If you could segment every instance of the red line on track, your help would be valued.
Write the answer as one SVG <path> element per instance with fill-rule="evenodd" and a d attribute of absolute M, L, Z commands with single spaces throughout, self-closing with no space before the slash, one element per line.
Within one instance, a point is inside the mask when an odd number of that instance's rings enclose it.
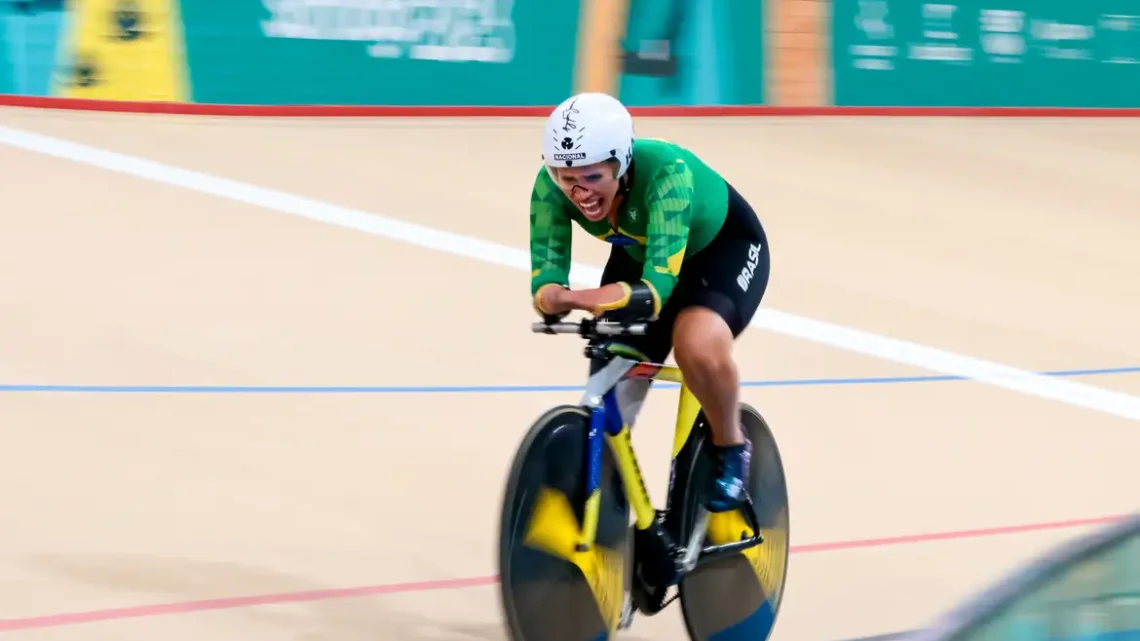
<path fill-rule="evenodd" d="M 391 584 L 236 597 L 225 597 L 194 601 L 46 615 L 12 619 L 0 619 L 0 632 L 36 629 L 137 618 L 289 603 L 308 602 L 336 599 L 484 587 L 497 583 L 497 576 L 484 576 Z M 792 546 L 791 554 L 805 554 L 940 541 L 971 539 L 1013 534 L 1106 525 L 1126 517 L 1117 515 L 1050 522 L 901 536 Z"/>

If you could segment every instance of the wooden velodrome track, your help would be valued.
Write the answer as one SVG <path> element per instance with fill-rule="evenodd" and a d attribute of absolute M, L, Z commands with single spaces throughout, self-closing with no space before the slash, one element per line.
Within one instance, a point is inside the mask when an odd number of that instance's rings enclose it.
<path fill-rule="evenodd" d="M 532 336 L 525 261 L 527 196 L 538 158 L 538 120 L 285 120 L 96 114 L 0 109 L 0 161 L 4 174 L 0 226 L 0 371 L 3 443 L 0 453 L 0 631 L 16 640 L 502 640 L 493 576 L 498 501 L 507 463 L 529 422 L 551 404 L 575 400 L 585 367 L 575 338 Z M 913 628 L 1053 545 L 1137 508 L 1140 401 L 1140 215 L 1140 123 L 1133 119 L 642 119 L 638 132 L 687 144 L 718 167 L 762 212 L 772 245 L 773 273 L 764 313 L 738 346 L 748 400 L 764 411 L 777 432 L 789 470 L 794 548 L 776 641 L 834 641 Z M 655 498 L 661 500 L 675 391 L 653 395 L 635 434 Z M 673 641 L 685 638 L 676 608 L 655 619 L 642 619 L 622 638 Z M 578 235 L 576 260 L 600 267 L 607 247 Z"/>

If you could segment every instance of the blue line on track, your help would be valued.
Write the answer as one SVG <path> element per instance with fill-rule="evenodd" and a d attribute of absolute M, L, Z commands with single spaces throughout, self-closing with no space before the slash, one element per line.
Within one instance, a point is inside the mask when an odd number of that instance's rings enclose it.
<path fill-rule="evenodd" d="M 510 385 L 462 386 L 237 386 L 211 385 L 59 385 L 9 384 L 0 386 L 0 392 L 16 393 L 108 393 L 145 394 L 403 394 L 486 393 L 519 393 L 583 391 L 583 385 Z M 931 375 L 927 376 L 885 377 L 821 378 L 744 381 L 742 387 L 771 387 L 869 385 L 965 381 L 965 377 Z M 1060 370 L 1038 372 L 1044 376 L 1067 377 L 1140 373 L 1140 367 L 1120 367 L 1114 368 Z M 661 388 L 677 388 L 674 383 L 658 383 Z"/>

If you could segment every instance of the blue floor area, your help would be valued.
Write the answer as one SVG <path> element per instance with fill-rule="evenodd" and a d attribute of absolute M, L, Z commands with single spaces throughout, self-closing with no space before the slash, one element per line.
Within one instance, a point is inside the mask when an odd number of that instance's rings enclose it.
<path fill-rule="evenodd" d="M 259 393 L 282 394 L 378 394 L 515 393 L 583 391 L 584 385 L 501 385 L 417 386 L 234 386 L 212 385 L 67 385 L 29 384 L 1 384 L 0 392 L 17 393 L 118 393 L 142 394 L 151 393 L 176 394 L 255 394 Z M 741 384 L 745 387 L 773 387 L 916 384 L 938 382 L 966 381 L 968 378 L 943 375 L 926 376 L 784 379 L 746 381 Z M 1074 377 L 1140 373 L 1140 367 L 1109 368 L 1043 371 L 1040 375 L 1058 377 Z M 677 388 L 674 383 L 659 383 L 661 388 Z"/>

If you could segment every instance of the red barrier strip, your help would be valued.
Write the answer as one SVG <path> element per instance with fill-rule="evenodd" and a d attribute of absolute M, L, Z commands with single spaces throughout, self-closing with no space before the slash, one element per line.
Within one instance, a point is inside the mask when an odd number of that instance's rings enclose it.
<path fill-rule="evenodd" d="M 0 105 L 41 109 L 92 111 L 101 112 L 254 117 L 402 117 L 406 118 L 439 117 L 546 117 L 554 106 L 449 106 L 293 105 L 238 105 L 100 100 L 0 94 Z M 781 116 L 865 116 L 898 117 L 1038 117 L 1067 118 L 1073 117 L 1128 118 L 1140 117 L 1140 108 L 974 107 L 884 107 L 825 106 L 710 105 L 706 106 L 669 106 L 631 107 L 630 111 L 638 117 L 758 117 Z"/>

